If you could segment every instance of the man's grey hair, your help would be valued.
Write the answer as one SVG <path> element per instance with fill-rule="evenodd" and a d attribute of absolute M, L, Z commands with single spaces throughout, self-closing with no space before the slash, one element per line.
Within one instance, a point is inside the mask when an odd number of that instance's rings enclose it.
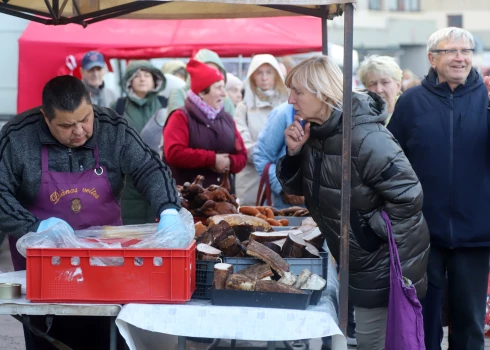
<path fill-rule="evenodd" d="M 469 32 L 463 29 L 455 27 L 448 27 L 439 30 L 433 33 L 429 38 L 427 44 L 427 53 L 437 50 L 437 47 L 440 42 L 453 41 L 466 41 L 470 44 L 470 48 L 473 49 L 475 46 L 475 42 L 472 34 Z"/>

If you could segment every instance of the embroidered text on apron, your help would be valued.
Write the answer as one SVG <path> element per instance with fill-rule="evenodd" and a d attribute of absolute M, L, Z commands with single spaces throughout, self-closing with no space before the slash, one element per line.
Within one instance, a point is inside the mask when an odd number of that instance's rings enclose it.
<path fill-rule="evenodd" d="M 120 207 L 113 194 L 107 174 L 106 168 L 100 165 L 98 147 L 94 147 L 95 168 L 76 173 L 54 172 L 48 170 L 48 146 L 42 146 L 42 172 L 40 188 L 36 199 L 27 209 L 36 216 L 40 221 L 52 217 L 56 217 L 64 220 L 70 224 L 74 230 L 84 229 L 92 226 L 115 225 L 122 225 Z M 26 269 L 26 261 L 16 249 L 17 238 L 9 236 L 9 244 L 15 271 Z"/>

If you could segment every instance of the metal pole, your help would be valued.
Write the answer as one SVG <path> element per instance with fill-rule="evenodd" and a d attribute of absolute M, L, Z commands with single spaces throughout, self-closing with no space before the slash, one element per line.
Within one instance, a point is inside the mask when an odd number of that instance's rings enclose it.
<path fill-rule="evenodd" d="M 110 350 L 117 350 L 117 334 L 116 317 L 110 317 Z"/>
<path fill-rule="evenodd" d="M 43 24 L 47 24 L 50 21 L 36 16 L 29 15 L 27 11 L 27 13 L 21 12 L 16 11 L 18 10 L 12 10 L 9 5 L 5 4 L 4 6 L 4 4 L 0 2 L 0 13 L 2 13 L 16 17 Z M 49 18 L 49 15 L 45 16 Z"/>
<path fill-rule="evenodd" d="M 59 14 L 59 0 L 52 0 L 52 6 L 54 14 L 57 20 L 58 18 L 59 20 L 60 15 Z"/>
<path fill-rule="evenodd" d="M 72 0 L 72 4 L 74 8 L 74 9 L 78 16 L 80 16 L 82 15 L 80 11 L 80 9 L 76 0 Z M 88 27 L 84 20 L 81 20 L 80 23 L 83 27 L 84 28 Z M 73 20 L 73 16 L 72 19 L 71 17 L 69 21 L 71 21 Z M 75 17 L 77 17 L 76 15 Z"/>
<path fill-rule="evenodd" d="M 122 72 L 122 64 L 121 59 L 117 59 L 117 67 L 118 73 L 119 87 L 121 91 L 120 96 L 122 97 L 126 96 L 125 95 L 124 76 Z M 127 68 L 126 66 L 125 69 Z"/>
<path fill-rule="evenodd" d="M 238 57 L 238 73 L 237 71 L 238 77 L 241 81 L 242 80 L 243 72 L 243 56 L 241 53 Z"/>
<path fill-rule="evenodd" d="M 186 337 L 184 336 L 178 336 L 178 350 L 185 350 L 186 348 Z"/>
<path fill-rule="evenodd" d="M 59 10 L 59 16 L 61 17 L 62 14 L 64 10 L 66 5 L 67 5 L 68 0 L 64 0 Z"/>
<path fill-rule="evenodd" d="M 352 69 L 353 37 L 353 5 L 350 3 L 344 5 L 344 59 L 343 106 L 342 129 L 343 134 L 342 147 L 342 181 L 341 204 L 341 221 L 340 244 L 340 269 L 339 308 L 339 326 L 344 335 L 347 335 L 348 312 L 349 258 L 350 207 L 351 181 L 351 136 L 352 114 Z"/>
<path fill-rule="evenodd" d="M 321 20 L 322 22 L 322 54 L 328 56 L 328 34 L 327 19 L 322 18 Z M 322 11 L 325 11 L 327 15 L 328 13 L 328 6 L 322 5 Z"/>

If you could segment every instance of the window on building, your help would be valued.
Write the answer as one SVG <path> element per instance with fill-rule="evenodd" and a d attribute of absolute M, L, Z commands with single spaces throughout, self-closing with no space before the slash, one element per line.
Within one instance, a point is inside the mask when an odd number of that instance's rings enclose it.
<path fill-rule="evenodd" d="M 390 10 L 395 11 L 420 11 L 420 0 L 389 0 L 389 6 Z"/>
<path fill-rule="evenodd" d="M 463 19 L 462 15 L 448 15 L 448 26 L 451 27 L 455 27 L 462 28 L 463 26 Z"/>
<path fill-rule="evenodd" d="M 369 0 L 369 10 L 381 10 L 382 8 L 382 0 Z"/>

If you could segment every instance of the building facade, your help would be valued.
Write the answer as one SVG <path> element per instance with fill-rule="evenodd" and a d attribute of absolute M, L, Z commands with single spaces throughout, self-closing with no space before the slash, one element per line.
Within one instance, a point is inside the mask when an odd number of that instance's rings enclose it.
<path fill-rule="evenodd" d="M 485 58 L 485 50 L 490 51 L 490 27 L 488 23 L 490 16 L 490 0 L 358 0 L 354 16 L 354 47 L 359 53 L 360 59 L 370 54 L 378 54 L 394 56 L 398 61 L 402 69 L 409 68 L 420 77 L 424 76 L 429 68 L 426 49 L 426 42 L 431 33 L 443 27 L 452 26 L 461 27 L 468 30 L 474 35 L 477 42 L 477 50 L 474 60 L 474 65 L 483 67 L 490 64 Z M 329 22 L 329 40 L 337 44 L 343 44 L 343 16 Z"/>

